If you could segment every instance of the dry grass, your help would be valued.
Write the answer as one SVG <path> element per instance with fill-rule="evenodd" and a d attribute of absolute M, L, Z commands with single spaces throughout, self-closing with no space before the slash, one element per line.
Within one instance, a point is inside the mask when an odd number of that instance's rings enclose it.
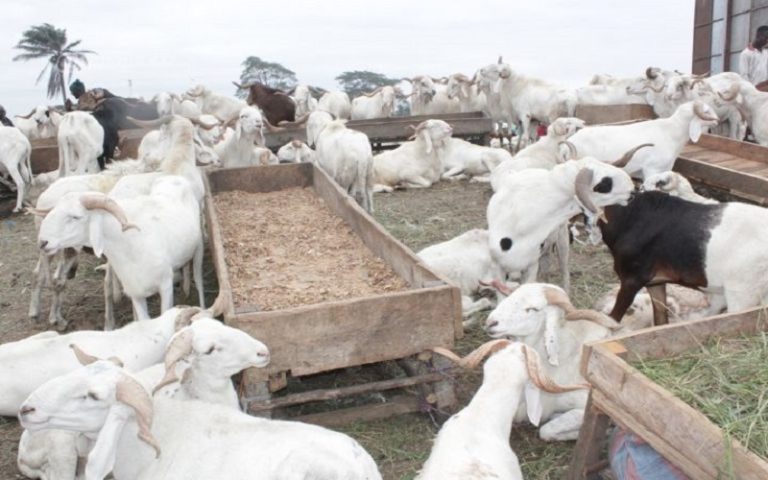
<path fill-rule="evenodd" d="M 733 338 L 720 338 L 709 342 L 692 351 L 674 357 L 640 362 L 635 366 L 653 381 L 668 390 L 699 411 L 724 430 L 726 438 L 734 438 L 761 457 L 768 458 L 768 363 L 768 334 L 764 332 L 758 335 Z M 735 479 L 730 459 L 726 459 L 726 465 L 721 466 L 724 474 Z"/>

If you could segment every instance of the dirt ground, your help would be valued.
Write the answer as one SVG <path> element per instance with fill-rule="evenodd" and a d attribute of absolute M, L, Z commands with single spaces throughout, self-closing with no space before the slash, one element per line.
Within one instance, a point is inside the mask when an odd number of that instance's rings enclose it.
<path fill-rule="evenodd" d="M 451 238 L 472 228 L 486 228 L 485 211 L 491 192 L 487 185 L 462 182 L 443 182 L 429 189 L 410 190 L 378 195 L 374 199 L 377 220 L 414 251 Z M 0 220 L 0 343 L 17 340 L 47 328 L 45 324 L 33 325 L 27 317 L 31 273 L 36 263 L 37 253 L 33 220 L 29 215 L 14 215 Z M 406 415 L 384 421 L 354 424 L 342 429 L 363 443 L 377 462 L 385 479 L 412 479 L 428 455 L 439 425 L 428 415 Z M 103 320 L 102 273 L 93 269 L 101 263 L 91 256 L 82 255 L 76 280 L 69 282 L 63 315 L 71 321 L 67 330 L 101 328 Z M 572 443 L 547 444 L 538 440 L 535 429 L 527 427 L 514 427 L 511 439 L 512 446 L 519 456 L 527 479 L 561 479 L 573 447 Z M 604 247 L 582 247 L 574 244 L 571 261 L 573 300 L 578 306 L 589 306 L 600 294 L 607 290 L 606 283 L 613 281 L 610 256 Z M 16 420 L 0 417 L 0 480 L 23 478 L 16 473 L 15 458 L 20 431 Z M 457 377 L 457 388 L 463 405 L 471 397 L 480 381 L 479 374 Z M 464 354 L 488 339 L 478 326 L 469 330 L 456 348 Z M 211 303 L 217 291 L 215 276 L 208 254 L 205 265 L 206 302 Z M 130 302 L 124 298 L 116 307 L 118 325 L 130 320 Z M 44 294 L 42 318 L 48 315 L 48 295 Z M 194 298 L 183 299 L 177 290 L 177 303 L 193 303 Z M 158 312 L 157 299 L 149 304 L 152 312 Z M 557 276 L 545 276 L 544 280 L 557 281 Z"/>

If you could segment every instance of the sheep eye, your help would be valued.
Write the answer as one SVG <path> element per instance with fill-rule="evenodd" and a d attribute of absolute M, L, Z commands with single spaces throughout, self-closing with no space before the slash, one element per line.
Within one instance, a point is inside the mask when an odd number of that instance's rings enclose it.
<path fill-rule="evenodd" d="M 204 354 L 208 355 L 212 354 L 215 350 L 215 346 L 211 346 L 210 349 Z"/>
<path fill-rule="evenodd" d="M 530 307 L 525 309 L 526 313 L 538 312 L 539 310 L 538 308 Z"/>
<path fill-rule="evenodd" d="M 99 400 L 98 396 L 93 392 L 87 392 L 89 393 L 85 396 L 93 400 Z"/>

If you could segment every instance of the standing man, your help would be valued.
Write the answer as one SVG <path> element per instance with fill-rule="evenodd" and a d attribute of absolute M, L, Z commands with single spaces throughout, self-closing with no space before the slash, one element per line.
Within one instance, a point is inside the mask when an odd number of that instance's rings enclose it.
<path fill-rule="evenodd" d="M 768 42 L 768 26 L 759 26 L 756 32 L 754 40 L 741 52 L 739 62 L 739 72 L 741 76 L 752 84 L 757 85 L 768 80 L 768 48 L 765 47 Z"/>

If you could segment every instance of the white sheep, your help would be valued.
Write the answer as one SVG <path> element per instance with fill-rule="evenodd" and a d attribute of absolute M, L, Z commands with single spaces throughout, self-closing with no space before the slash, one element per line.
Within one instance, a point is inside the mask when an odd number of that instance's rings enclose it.
<path fill-rule="evenodd" d="M 181 329 L 171 338 L 166 350 L 164 363 L 155 364 L 136 373 L 136 377 L 144 387 L 158 395 L 181 400 L 200 400 L 213 404 L 222 405 L 235 409 L 239 408 L 237 394 L 230 377 L 249 367 L 261 368 L 267 365 L 270 357 L 266 346 L 241 330 L 230 327 L 209 318 L 206 312 L 193 316 L 191 325 Z M 74 479 L 79 457 L 86 458 L 90 450 L 90 442 L 83 434 L 65 430 L 44 430 L 36 432 L 25 430 L 20 438 L 17 465 L 22 473 L 31 478 L 56 479 Z M 85 353 L 75 344 L 71 344 L 80 362 L 92 362 L 98 359 Z"/>
<path fill-rule="evenodd" d="M 63 118 L 60 124 L 57 136 L 59 155 L 59 179 L 73 173 L 79 175 L 89 173 L 98 173 L 100 170 L 97 158 L 103 154 L 104 130 L 99 123 L 90 113 L 76 111 L 67 113 Z"/>
<path fill-rule="evenodd" d="M 492 307 L 494 302 L 484 296 L 475 301 L 472 297 L 480 292 L 486 284 L 505 277 L 504 273 L 491 257 L 488 247 L 488 230 L 472 229 L 450 240 L 427 247 L 416 254 L 434 271 L 445 278 L 452 284 L 460 289 L 462 296 L 462 313 L 465 320 L 465 327 L 470 325 L 469 317 L 482 310 Z"/>
<path fill-rule="evenodd" d="M 385 118 L 393 116 L 395 106 L 396 92 L 392 86 L 385 86 L 377 88 L 373 91 L 354 98 L 351 105 L 351 120 L 361 120 L 379 118 Z"/>
<path fill-rule="evenodd" d="M 300 117 L 317 109 L 318 107 L 318 100 L 313 97 L 309 86 L 305 85 L 297 85 L 293 91 L 292 97 L 296 105 L 295 116 Z"/>
<path fill-rule="evenodd" d="M 360 445 L 348 436 L 313 425 L 252 417 L 228 407 L 209 404 L 195 400 L 151 399 L 144 387 L 129 373 L 112 362 L 100 360 L 46 383 L 30 395 L 19 410 L 19 418 L 22 426 L 32 431 L 54 428 L 66 428 L 97 436 L 88 458 L 84 476 L 89 480 L 101 480 L 112 472 L 116 480 L 133 479 L 197 480 L 216 478 L 338 478 L 362 480 L 380 480 L 381 476 L 372 458 Z"/>
<path fill-rule="evenodd" d="M 202 85 L 197 85 L 183 94 L 182 98 L 191 100 L 196 103 L 202 113 L 213 115 L 219 119 L 226 121 L 236 117 L 242 108 L 248 105 L 242 100 L 214 93 Z"/>
<path fill-rule="evenodd" d="M 351 102 L 347 93 L 339 91 L 331 91 L 323 94 L 319 100 L 317 109 L 328 112 L 337 119 L 349 119 L 351 114 Z"/>
<path fill-rule="evenodd" d="M 587 384 L 557 385 L 542 369 L 537 352 L 526 345 L 505 340 L 495 340 L 482 345 L 461 360 L 449 351 L 437 350 L 462 365 L 473 367 L 479 364 L 485 356 L 492 355 L 483 367 L 483 382 L 467 406 L 444 423 L 434 442 L 431 453 L 418 476 L 417 480 L 449 480 L 488 479 L 523 480 L 518 459 L 509 443 L 513 420 L 517 420 L 516 412 L 523 410 L 534 425 L 538 425 L 548 403 L 546 397 L 555 397 L 576 390 L 578 395 L 586 395 Z"/>
<path fill-rule="evenodd" d="M 747 120 L 755 140 L 759 145 L 768 146 L 768 93 L 757 90 L 753 85 L 743 80 L 739 85 L 739 92 L 742 99 L 738 105 L 742 114 Z M 723 97 L 724 93 L 719 91 L 718 96 Z"/>
<path fill-rule="evenodd" d="M 486 321 L 486 331 L 492 338 L 514 338 L 535 350 L 542 358 L 546 358 L 543 367 L 544 372 L 558 383 L 577 384 L 584 382 L 580 372 L 580 360 L 582 356 L 582 346 L 586 343 L 610 337 L 620 326 L 609 317 L 593 310 L 577 310 L 571 303 L 564 291 L 555 285 L 533 283 L 522 285 L 501 302 L 489 315 Z M 575 391 L 561 395 L 543 395 L 540 399 L 540 417 L 543 422 L 538 435 L 545 440 L 575 440 L 578 436 L 588 395 L 588 391 Z M 517 422 L 524 421 L 529 405 L 520 405 L 516 412 L 511 412 Z"/>
<path fill-rule="evenodd" d="M 364 133 L 346 128 L 344 120 L 334 120 L 329 113 L 317 110 L 309 115 L 307 122 L 307 139 L 310 144 L 315 146 L 317 164 L 336 181 L 339 186 L 348 193 L 368 212 L 373 212 L 373 157 L 369 139 Z"/>
<path fill-rule="evenodd" d="M 472 80 L 463 74 L 458 73 L 449 76 L 446 88 L 446 93 L 449 99 L 458 99 L 460 112 L 476 112 L 486 110 L 486 96 Z"/>
<path fill-rule="evenodd" d="M 652 120 L 623 125 L 588 126 L 569 138 L 569 142 L 574 145 L 579 156 L 592 157 L 604 162 L 613 162 L 629 149 L 640 143 L 650 144 L 650 148 L 645 148 L 637 152 L 624 168 L 625 172 L 643 179 L 653 174 L 671 170 L 676 159 L 689 140 L 697 142 L 704 128 L 718 124 L 718 118 L 712 109 L 703 102 L 696 101 L 682 104 L 671 117 Z"/>
<path fill-rule="evenodd" d="M 718 204 L 716 200 L 701 196 L 695 192 L 689 181 L 679 173 L 669 171 L 652 175 L 646 178 L 643 183 L 641 189 L 645 191 L 651 191 L 658 190 L 689 201 L 705 204 Z"/>
<path fill-rule="evenodd" d="M 305 143 L 298 139 L 294 139 L 284 145 L 278 150 L 277 155 L 280 163 L 290 163 L 313 162 L 315 161 L 315 152 Z"/>
<path fill-rule="evenodd" d="M 440 80 L 424 75 L 420 75 L 412 78 L 404 78 L 403 80 L 410 82 L 412 86 L 412 92 L 409 99 L 411 107 L 411 115 L 434 115 L 454 113 L 461 111 L 461 106 L 458 99 L 449 96 L 447 85 Z"/>
<path fill-rule="evenodd" d="M 18 115 L 14 117 L 14 125 L 30 140 L 56 137 L 58 127 L 63 116 L 58 112 L 52 108 L 43 106 L 36 106 L 28 115 L 24 116 Z"/>
<path fill-rule="evenodd" d="M 238 115 L 236 126 L 232 133 L 226 133 L 221 141 L 213 147 L 223 166 L 227 168 L 260 165 L 264 164 L 262 158 L 263 150 L 254 150 L 255 145 L 264 147 L 265 143 L 263 132 L 264 121 L 260 111 L 255 107 L 249 106 L 241 109 Z"/>
<path fill-rule="evenodd" d="M 373 158 L 374 191 L 381 192 L 392 192 L 396 187 L 425 188 L 439 181 L 442 173 L 442 164 L 440 152 L 452 133 L 452 127 L 442 120 L 427 120 L 422 122 L 415 128 L 413 141 L 403 143 L 398 148 L 380 153 Z"/>
<path fill-rule="evenodd" d="M 438 153 L 441 159 L 443 167 L 442 179 L 459 179 L 469 177 L 474 181 L 490 182 L 490 173 L 503 162 L 512 160 L 512 156 L 507 150 L 472 144 L 465 140 L 457 138 L 446 138 L 442 145 L 437 147 Z"/>
<path fill-rule="evenodd" d="M 564 117 L 557 119 L 548 126 L 547 135 L 540 137 L 538 141 L 521 150 L 512 158 L 504 161 L 491 172 L 490 181 L 493 191 L 498 191 L 509 177 L 522 170 L 530 168 L 540 168 L 550 170 L 565 160 L 561 147 L 567 139 L 585 126 L 585 121 L 572 117 Z"/>
<path fill-rule="evenodd" d="M 13 127 L 0 126 L 0 181 L 10 187 L 10 182 L 5 180 L 5 174 L 10 176 L 17 191 L 17 198 L 16 205 L 13 211 L 20 212 L 25 196 L 25 188 L 32 183 L 32 173 L 30 161 L 32 147 L 28 139 L 17 129 Z"/>
<path fill-rule="evenodd" d="M 131 297 L 135 318 L 142 320 L 149 317 L 145 298 L 160 292 L 162 312 L 173 306 L 173 271 L 181 268 L 189 261 L 193 261 L 193 276 L 198 289 L 199 303 L 203 306 L 202 269 L 203 250 L 199 203 L 192 187 L 186 179 L 177 175 L 166 175 L 155 180 L 149 195 L 117 200 L 95 193 L 71 193 L 64 196 L 42 222 L 38 237 L 40 247 L 45 253 L 52 254 L 66 248 L 75 248 L 90 244 L 97 258 L 104 254 L 126 293 Z"/>
<path fill-rule="evenodd" d="M 655 114 L 660 118 L 665 118 L 673 115 L 679 105 L 676 103 L 667 99 L 665 92 L 667 81 L 675 77 L 680 75 L 678 72 L 666 70 L 656 67 L 648 67 L 645 72 L 645 78 L 636 79 L 636 81 L 626 86 L 627 94 L 644 96 L 647 104 L 652 106 Z"/>
<path fill-rule="evenodd" d="M 178 94 L 166 92 L 161 92 L 153 97 L 152 102 L 156 104 L 157 112 L 159 117 L 176 114 L 188 118 L 199 118 L 202 114 L 200 107 L 191 100 L 182 99 Z"/>

